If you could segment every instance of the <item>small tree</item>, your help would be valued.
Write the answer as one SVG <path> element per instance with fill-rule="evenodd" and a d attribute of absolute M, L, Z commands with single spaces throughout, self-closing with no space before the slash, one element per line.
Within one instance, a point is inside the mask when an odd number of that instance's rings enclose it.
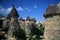
<path fill-rule="evenodd" d="M 18 39 L 16 40 L 20 40 L 21 39 L 26 40 L 26 35 L 24 30 L 22 29 L 18 29 L 18 32 L 17 29 L 14 33 L 14 36 Z"/>
<path fill-rule="evenodd" d="M 32 28 L 30 36 L 31 35 L 32 36 L 36 35 L 35 39 L 33 40 L 37 39 L 35 40 L 41 40 L 40 36 L 42 36 L 44 32 L 42 29 L 38 29 L 36 26 L 36 24 L 32 24 Z"/>

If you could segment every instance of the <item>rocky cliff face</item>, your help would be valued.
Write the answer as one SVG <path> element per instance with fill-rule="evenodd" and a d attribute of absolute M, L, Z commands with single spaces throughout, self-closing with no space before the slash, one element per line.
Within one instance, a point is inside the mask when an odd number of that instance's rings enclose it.
<path fill-rule="evenodd" d="M 60 40 L 60 16 L 56 15 L 58 16 L 54 16 L 50 18 L 47 18 L 45 22 L 45 31 L 44 35 L 45 39 L 43 40 Z"/>
<path fill-rule="evenodd" d="M 14 19 L 12 16 L 10 23 L 10 26 L 8 32 L 8 40 L 16 40 L 16 39 L 13 34 L 14 32 L 20 28 L 19 21 L 18 23 L 18 19 Z"/>
<path fill-rule="evenodd" d="M 45 24 L 44 22 L 45 26 L 45 30 L 44 37 L 45 39 L 43 40 L 60 40 L 60 7 L 58 5 L 60 5 L 60 3 L 59 3 L 56 5 L 50 5 L 47 9 L 45 14 L 44 15 L 45 19 L 46 18 Z"/>

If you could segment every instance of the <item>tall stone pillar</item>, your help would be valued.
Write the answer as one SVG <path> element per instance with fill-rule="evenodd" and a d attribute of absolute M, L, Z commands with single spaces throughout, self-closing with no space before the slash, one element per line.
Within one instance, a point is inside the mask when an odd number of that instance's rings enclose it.
<path fill-rule="evenodd" d="M 45 14 L 44 15 L 45 19 L 46 18 L 45 24 L 44 22 L 45 26 L 44 39 L 42 40 L 60 40 L 60 12 L 58 12 L 59 10 L 60 9 L 56 6 L 53 5 L 49 6 Z"/>
<path fill-rule="evenodd" d="M 54 20 L 54 18 L 47 19 L 45 23 L 45 33 L 44 34 L 45 40 L 60 40 L 60 18 L 57 18 L 57 16 Z"/>
<path fill-rule="evenodd" d="M 14 32 L 20 28 L 20 26 L 18 20 L 19 15 L 18 14 L 14 6 L 13 5 L 11 13 L 6 17 L 9 19 L 10 19 L 10 24 L 8 32 L 8 40 L 16 40 L 16 38 L 14 34 Z"/>

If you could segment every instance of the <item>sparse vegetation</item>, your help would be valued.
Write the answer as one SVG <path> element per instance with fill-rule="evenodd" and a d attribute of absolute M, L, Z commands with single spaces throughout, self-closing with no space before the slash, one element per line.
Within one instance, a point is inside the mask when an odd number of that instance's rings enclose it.
<path fill-rule="evenodd" d="M 32 24 L 32 28 L 33 27 L 29 35 L 29 38 L 27 39 L 32 40 L 40 40 L 43 39 L 39 37 L 42 36 L 43 36 L 44 32 L 44 29 L 38 29 L 36 25 L 37 24 Z M 14 32 L 14 34 L 17 39 L 18 40 L 20 39 L 18 38 L 25 40 L 26 40 L 27 36 L 26 38 L 26 34 L 24 30 L 22 29 L 18 29 L 18 31 Z M 34 39 L 33 36 L 36 35 L 36 37 Z M 42 23 L 41 26 L 43 26 Z"/>

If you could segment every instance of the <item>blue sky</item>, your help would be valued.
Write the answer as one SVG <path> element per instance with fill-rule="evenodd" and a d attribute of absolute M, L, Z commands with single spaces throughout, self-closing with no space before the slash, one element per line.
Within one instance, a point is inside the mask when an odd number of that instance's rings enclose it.
<path fill-rule="evenodd" d="M 0 0 L 0 13 L 1 13 L 6 16 L 6 14 L 7 16 L 10 12 L 13 4 L 15 6 L 17 10 L 20 17 L 25 18 L 28 16 L 32 18 L 36 18 L 36 20 L 41 22 L 45 21 L 45 17 L 44 19 L 43 15 L 49 5 L 52 4 L 57 5 L 60 1 L 60 0 Z"/>

